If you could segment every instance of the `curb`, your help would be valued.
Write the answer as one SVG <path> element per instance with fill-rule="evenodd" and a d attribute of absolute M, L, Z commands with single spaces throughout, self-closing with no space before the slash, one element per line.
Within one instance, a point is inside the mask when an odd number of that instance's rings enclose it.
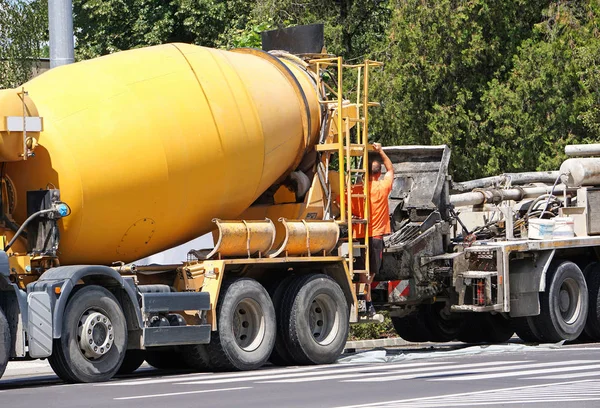
<path fill-rule="evenodd" d="M 359 349 L 364 349 L 382 347 L 394 347 L 410 345 L 414 345 L 416 343 L 411 343 L 401 338 L 397 337 L 398 338 L 391 338 L 368 340 L 348 341 L 344 349 L 344 352 L 352 352 Z"/>

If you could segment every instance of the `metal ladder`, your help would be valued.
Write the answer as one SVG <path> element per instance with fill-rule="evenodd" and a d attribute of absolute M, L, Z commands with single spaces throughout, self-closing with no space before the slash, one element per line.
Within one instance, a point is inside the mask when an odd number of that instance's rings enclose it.
<path fill-rule="evenodd" d="M 317 145 L 317 151 L 326 152 L 338 155 L 337 169 L 339 175 L 340 197 L 340 218 L 337 223 L 348 226 L 348 263 L 350 275 L 357 274 L 370 275 L 369 261 L 369 226 L 370 210 L 369 206 L 368 151 L 368 107 L 380 105 L 369 101 L 368 91 L 370 67 L 381 66 L 379 62 L 365 60 L 363 64 L 345 65 L 341 57 L 313 59 L 309 63 L 316 64 L 317 80 L 317 87 L 325 86 L 336 98 L 335 100 L 325 98 L 319 102 L 331 106 L 334 102 L 336 106 L 335 116 L 337 131 L 337 139 L 330 143 Z M 343 69 L 355 69 L 357 73 L 357 102 L 344 105 L 343 92 Z M 323 82 L 320 68 L 335 66 L 337 70 L 337 90 Z M 364 269 L 354 269 L 355 254 L 354 249 L 364 250 L 365 256 Z M 364 229 L 364 244 L 354 238 L 354 226 Z M 353 214 L 353 199 L 359 199 L 359 204 L 362 204 L 362 214 Z M 353 117 L 346 114 L 351 108 L 355 108 L 358 113 L 357 117 Z M 356 136 L 352 137 L 350 130 L 351 124 L 356 125 Z M 355 190 L 362 178 L 362 191 Z"/>

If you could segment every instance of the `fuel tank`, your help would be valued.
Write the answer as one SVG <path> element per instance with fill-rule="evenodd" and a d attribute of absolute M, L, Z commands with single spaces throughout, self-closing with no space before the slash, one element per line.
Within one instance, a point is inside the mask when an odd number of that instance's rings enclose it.
<path fill-rule="evenodd" d="M 43 118 L 43 131 L 39 133 L 34 157 L 24 160 L 7 162 L 5 172 L 16 188 L 15 220 L 21 224 L 26 217 L 26 191 L 55 187 L 60 189 L 62 200 L 70 206 L 71 214 L 60 221 L 60 260 L 62 264 L 107 264 L 117 261 L 129 262 L 180 244 L 213 229 L 212 218 L 234 219 L 268 188 L 294 170 L 306 152 L 311 150 L 318 137 L 321 111 L 315 84 L 309 72 L 297 62 L 255 50 L 224 51 L 184 44 L 170 44 L 122 52 L 53 69 L 23 85 L 28 95 L 27 103 Z M 4 99 L 15 101 L 7 96 L 0 99 L 0 115 Z"/>

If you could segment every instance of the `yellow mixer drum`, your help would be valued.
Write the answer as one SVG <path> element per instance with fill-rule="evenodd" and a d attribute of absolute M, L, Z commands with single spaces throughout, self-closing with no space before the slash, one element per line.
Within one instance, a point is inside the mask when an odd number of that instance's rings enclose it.
<path fill-rule="evenodd" d="M 294 169 L 318 137 L 320 109 L 314 83 L 304 70 L 293 63 L 256 50 L 223 51 L 183 44 L 169 44 L 123 52 L 51 70 L 23 86 L 45 122 L 34 157 L 25 161 L 6 163 L 6 173 L 15 184 L 17 192 L 16 220 L 20 223 L 26 218 L 26 191 L 55 187 L 61 190 L 61 199 L 71 207 L 72 214 L 60 221 L 61 237 L 59 251 L 62 264 L 107 264 L 118 260 L 128 262 L 177 245 L 211 230 L 213 218 L 232 219 L 240 214 L 271 185 Z"/>

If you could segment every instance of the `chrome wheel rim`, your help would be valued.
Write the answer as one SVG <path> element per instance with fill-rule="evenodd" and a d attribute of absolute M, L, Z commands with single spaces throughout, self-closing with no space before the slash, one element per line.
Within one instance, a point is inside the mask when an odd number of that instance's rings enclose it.
<path fill-rule="evenodd" d="M 110 351 L 114 344 L 114 328 L 110 318 L 100 311 L 92 309 L 88 309 L 82 315 L 79 320 L 78 329 L 78 341 L 82 354 L 90 360 L 96 360 L 104 356 Z"/>

